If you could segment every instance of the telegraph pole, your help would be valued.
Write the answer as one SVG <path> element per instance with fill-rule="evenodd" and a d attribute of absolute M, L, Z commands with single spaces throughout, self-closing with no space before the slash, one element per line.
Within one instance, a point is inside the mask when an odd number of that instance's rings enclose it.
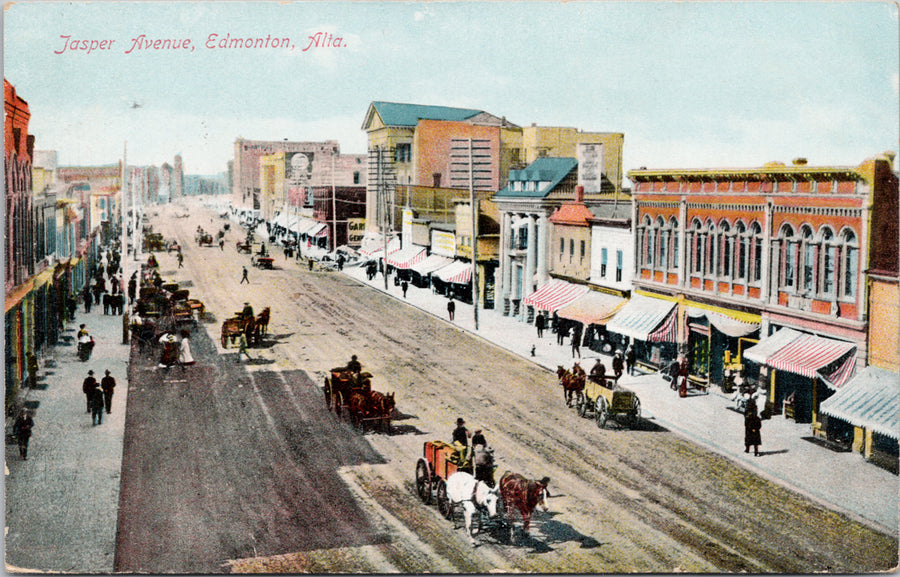
<path fill-rule="evenodd" d="M 478 304 L 479 291 L 477 271 L 477 248 L 478 226 L 478 208 L 476 202 L 474 191 L 474 170 L 473 147 L 473 139 L 468 139 L 469 151 L 469 189 L 471 216 L 471 242 L 472 274 L 471 274 L 474 321 L 474 325 L 476 332 L 479 328 L 479 302 Z"/>
<path fill-rule="evenodd" d="M 122 180 L 122 184 L 120 192 L 121 231 L 122 245 L 121 250 L 122 258 L 120 259 L 122 264 L 122 282 L 124 283 L 128 276 L 128 228 L 127 209 L 128 189 L 127 148 L 127 141 L 123 143 Z M 129 336 L 128 334 L 129 316 L 127 313 L 123 315 L 123 323 L 122 344 L 128 343 Z M 124 297 L 127 298 L 127 290 Z"/>

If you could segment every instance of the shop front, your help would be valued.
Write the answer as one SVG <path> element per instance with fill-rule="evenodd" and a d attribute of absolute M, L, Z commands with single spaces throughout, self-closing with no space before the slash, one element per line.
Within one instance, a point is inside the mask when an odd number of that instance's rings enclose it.
<path fill-rule="evenodd" d="M 675 301 L 656 298 L 637 293 L 630 298 L 607 324 L 606 329 L 611 343 L 616 350 L 624 350 L 630 342 L 634 345 L 637 363 L 653 370 L 660 370 L 677 357 Z"/>
<path fill-rule="evenodd" d="M 687 329 L 688 357 L 692 379 L 711 384 L 724 385 L 726 369 L 741 371 L 741 352 L 749 342 L 757 342 L 759 333 L 760 316 L 716 307 L 704 307 L 689 302 L 684 305 Z"/>
<path fill-rule="evenodd" d="M 587 293 L 590 289 L 585 285 L 572 283 L 559 279 L 551 279 L 525 298 L 522 302 L 527 308 L 527 315 L 526 322 L 532 323 L 536 314 L 552 313 L 572 303 Z"/>
<path fill-rule="evenodd" d="M 583 345 L 594 351 L 610 354 L 615 352 L 605 326 L 609 321 L 625 304 L 628 300 L 623 297 L 594 290 L 590 290 L 569 304 L 557 310 L 558 317 L 574 323 L 582 323 L 584 337 Z"/>

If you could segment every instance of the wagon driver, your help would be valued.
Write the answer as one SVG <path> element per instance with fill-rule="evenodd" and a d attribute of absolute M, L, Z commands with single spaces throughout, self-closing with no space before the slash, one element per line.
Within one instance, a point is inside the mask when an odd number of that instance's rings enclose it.
<path fill-rule="evenodd" d="M 361 364 L 358 360 L 356 355 L 352 355 L 351 358 L 346 367 L 348 371 L 355 373 L 360 373 L 362 369 Z"/>
<path fill-rule="evenodd" d="M 461 463 L 465 462 L 468 450 L 468 442 L 471 435 L 470 431 L 465 426 L 465 422 L 463 418 L 458 418 L 456 422 L 457 426 L 452 433 L 452 444 L 457 451 L 458 456 Z"/>

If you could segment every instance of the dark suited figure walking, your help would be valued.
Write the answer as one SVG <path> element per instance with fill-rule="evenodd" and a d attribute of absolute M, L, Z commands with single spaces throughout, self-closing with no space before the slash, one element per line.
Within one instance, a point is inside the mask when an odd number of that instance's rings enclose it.
<path fill-rule="evenodd" d="M 106 414 L 110 414 L 113 395 L 116 384 L 115 378 L 111 376 L 110 371 L 106 369 L 105 374 L 100 383 L 103 394 Z"/>
<path fill-rule="evenodd" d="M 32 434 L 32 430 L 34 426 L 34 422 L 31 416 L 31 411 L 28 409 L 24 409 L 17 418 L 13 427 L 13 432 L 17 440 L 21 458 L 27 461 L 27 453 L 29 441 Z"/>
<path fill-rule="evenodd" d="M 759 456 L 759 445 L 761 445 L 761 420 L 757 413 L 755 403 L 748 402 L 746 410 L 745 421 L 745 452 L 749 452 L 751 446 L 753 447 L 755 456 Z"/>
<path fill-rule="evenodd" d="M 447 304 L 447 309 L 449 317 L 449 320 L 453 321 L 455 316 L 455 302 L 452 297 L 451 297 Z"/>
<path fill-rule="evenodd" d="M 247 282 L 249 284 L 248 274 L 249 273 L 248 272 L 246 266 L 242 267 L 242 276 L 241 280 L 239 284 L 244 284 L 242 283 Z"/>
<path fill-rule="evenodd" d="M 92 370 L 88 370 L 88 375 L 83 382 L 83 392 L 86 398 L 86 413 L 90 413 L 92 405 L 91 404 L 91 394 L 94 389 L 98 384 L 96 380 L 93 375 L 94 374 Z"/>
<path fill-rule="evenodd" d="M 102 424 L 103 413 L 104 409 L 104 397 L 103 392 L 98 383 L 96 384 L 90 394 L 90 401 L 92 420 L 92 425 L 98 425 Z"/>

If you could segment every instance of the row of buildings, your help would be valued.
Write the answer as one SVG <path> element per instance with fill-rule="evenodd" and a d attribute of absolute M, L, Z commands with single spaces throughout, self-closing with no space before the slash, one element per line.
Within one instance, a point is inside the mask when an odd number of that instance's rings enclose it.
<path fill-rule="evenodd" d="M 39 359 L 46 348 L 58 342 L 68 321 L 67 308 L 89 280 L 89 273 L 99 261 L 101 247 L 118 237 L 122 219 L 123 164 L 119 162 L 102 166 L 59 166 L 56 151 L 35 150 L 35 137 L 28 132 L 31 113 L 28 103 L 4 78 L 6 207 L 5 280 L 5 368 L 6 410 L 10 411 L 30 373 L 28 358 Z M 138 206 L 167 201 L 191 193 L 185 189 L 181 158 L 176 156 L 172 165 L 165 163 L 160 167 L 127 166 L 129 206 Z M 136 226 L 137 213 L 129 210 L 131 230 Z"/>
<path fill-rule="evenodd" d="M 880 154 L 851 166 L 812 166 L 803 158 L 751 168 L 636 169 L 626 172 L 632 188 L 623 188 L 623 134 L 562 127 L 521 126 L 481 110 L 372 101 L 361 124 L 369 139 L 366 156 L 339 156 L 337 143 L 236 142 L 234 168 L 233 205 L 257 210 L 264 221 L 322 203 L 320 209 L 302 213 L 297 230 L 320 231 L 323 246 L 351 245 L 368 258 L 380 258 L 420 286 L 430 284 L 451 295 L 532 323 L 539 314 L 581 327 L 587 347 L 609 351 L 634 346 L 641 366 L 658 370 L 678 357 L 688 360 L 690 379 L 699 386 L 716 386 L 736 375 L 767 390 L 770 411 L 810 424 L 814 434 L 851 445 L 868 457 L 896 460 L 900 316 L 898 286 L 898 180 L 893 153 Z M 293 171 L 296 154 L 307 155 L 302 181 Z M 274 161 L 277 178 L 265 176 Z"/>

